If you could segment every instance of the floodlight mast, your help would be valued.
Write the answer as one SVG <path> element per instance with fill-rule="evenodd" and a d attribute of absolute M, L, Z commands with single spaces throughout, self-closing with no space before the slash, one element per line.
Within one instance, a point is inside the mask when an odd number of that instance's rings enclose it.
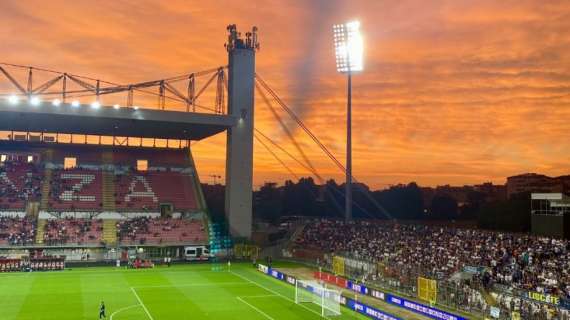
<path fill-rule="evenodd" d="M 347 74 L 347 131 L 346 154 L 346 173 L 345 196 L 345 219 L 348 221 L 352 220 L 352 133 L 352 71 L 362 71 L 363 67 L 363 42 L 360 33 L 360 24 L 357 20 L 343 24 L 333 26 L 337 70 L 338 72 Z"/>

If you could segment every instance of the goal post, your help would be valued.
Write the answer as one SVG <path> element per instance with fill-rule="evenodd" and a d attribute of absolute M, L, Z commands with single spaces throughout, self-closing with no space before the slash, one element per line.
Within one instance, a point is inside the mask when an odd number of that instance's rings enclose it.
<path fill-rule="evenodd" d="M 337 316 L 341 315 L 340 307 L 341 291 L 328 288 L 313 280 L 297 280 L 295 284 L 295 304 L 306 303 L 312 303 L 318 305 L 321 310 L 322 317 Z"/>

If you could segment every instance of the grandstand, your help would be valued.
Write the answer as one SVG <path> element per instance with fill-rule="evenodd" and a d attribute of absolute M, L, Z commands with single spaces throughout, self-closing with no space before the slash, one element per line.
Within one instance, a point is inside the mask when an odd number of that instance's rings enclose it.
<path fill-rule="evenodd" d="M 570 279 L 568 271 L 570 267 L 570 241 L 558 238 L 485 230 L 460 228 L 443 225 L 431 225 L 402 221 L 387 221 L 377 220 L 348 222 L 336 220 L 319 219 L 307 221 L 293 240 L 289 256 L 306 261 L 320 261 L 320 268 L 332 272 L 318 277 L 325 281 L 351 289 L 346 279 L 357 279 L 354 283 L 386 292 L 393 292 L 434 305 L 485 318 L 493 308 L 498 314 L 500 319 L 567 319 L 570 314 L 568 307 L 570 303 Z M 422 284 L 431 288 L 431 292 L 421 292 Z"/>
<path fill-rule="evenodd" d="M 114 146 L 64 144 L 18 141 L 1 141 L 0 188 L 2 202 L 0 232 L 0 243 L 4 246 L 75 246 L 106 247 L 112 245 L 198 245 L 207 244 L 205 207 L 192 158 L 188 148 L 172 149 Z M 139 224 L 146 232 L 139 231 L 131 238 L 121 228 L 128 230 L 130 224 Z M 107 234 L 111 241 L 103 236 Z"/>
<path fill-rule="evenodd" d="M 245 40 L 233 25 L 228 28 L 228 65 L 179 77 L 124 86 L 64 72 L 54 77 L 54 71 L 30 67 L 27 78 L 29 91 L 20 98 L 12 95 L 0 101 L 0 223 L 0 261 L 20 261 L 18 265 L 46 266 L 42 263 L 26 264 L 21 262 L 38 252 L 47 256 L 65 256 L 65 262 L 84 261 L 108 262 L 171 258 L 178 260 L 205 260 L 231 246 L 233 236 L 245 239 L 251 238 L 253 147 L 253 99 L 256 41 L 250 38 L 257 32 L 255 27 Z M 189 143 L 227 131 L 226 221 L 211 221 L 206 207 Z M 133 93 L 159 85 L 159 111 L 133 105 Z M 196 100 L 216 77 L 215 109 L 196 105 Z M 99 96 L 127 92 L 127 105 L 102 105 Z M 187 112 L 166 110 L 166 100 L 183 101 Z M 16 77 L 0 66 L 1 73 L 18 89 L 23 88 Z M 202 76 L 211 77 L 202 88 L 196 88 L 196 78 Z M 63 82 L 63 92 L 57 93 L 48 89 L 59 81 Z M 187 81 L 187 97 L 177 87 L 182 80 Z M 33 87 L 41 77 L 51 78 L 39 88 Z M 211 109 L 215 113 L 197 113 L 196 107 Z M 85 104 L 83 100 L 90 95 L 95 99 Z M 166 145 L 156 145 L 157 140 L 166 141 Z M 132 145 L 130 138 L 138 141 L 137 146 Z"/>

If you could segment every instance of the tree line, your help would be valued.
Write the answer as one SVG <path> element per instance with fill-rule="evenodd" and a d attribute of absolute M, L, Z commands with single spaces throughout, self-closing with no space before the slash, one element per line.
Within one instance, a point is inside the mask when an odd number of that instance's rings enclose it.
<path fill-rule="evenodd" d="M 434 195 L 429 203 L 424 203 L 423 191 L 415 182 L 397 185 L 382 190 L 372 190 L 364 184 L 353 184 L 353 215 L 355 219 L 383 219 L 449 221 L 473 221 L 483 228 L 522 232 L 530 230 L 530 202 L 529 194 L 518 194 L 506 200 L 490 200 L 482 193 L 474 190 L 467 193 L 467 200 L 460 206 L 453 196 L 443 193 Z M 254 220 L 278 223 L 282 217 L 293 216 L 343 218 L 345 205 L 345 185 L 329 180 L 323 185 L 319 185 L 311 178 L 301 178 L 296 182 L 289 180 L 282 185 L 274 183 L 266 183 L 253 194 L 253 208 Z M 210 214 L 216 220 L 224 219 L 224 185 L 203 184 L 202 188 Z"/>

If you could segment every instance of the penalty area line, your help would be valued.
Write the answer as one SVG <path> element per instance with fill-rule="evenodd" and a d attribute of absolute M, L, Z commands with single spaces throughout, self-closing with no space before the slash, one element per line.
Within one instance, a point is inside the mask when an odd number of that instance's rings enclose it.
<path fill-rule="evenodd" d="M 142 301 L 138 295 L 134 287 L 131 287 L 131 289 L 133 293 L 137 299 L 150 320 L 154 320 L 154 319 L 151 315 L 147 308 Z"/>
<path fill-rule="evenodd" d="M 268 295 L 254 295 L 242 296 L 238 296 L 241 298 L 266 298 L 277 297 L 281 297 L 275 294 L 270 294 Z"/>
<path fill-rule="evenodd" d="M 240 297 L 236 297 L 237 299 L 262 315 L 268 319 L 272 320 L 276 320 L 275 319 L 268 315 L 264 312 L 258 308 L 251 304 L 246 301 Z"/>
<path fill-rule="evenodd" d="M 320 316 L 321 317 L 323 317 L 321 313 L 311 309 L 302 304 L 298 304 L 292 299 L 286 296 L 266 287 L 266 286 L 260 284 L 244 276 L 234 272 L 230 272 L 233 274 L 246 281 L 256 285 L 257 286 L 261 288 L 278 296 L 282 297 L 282 298 L 294 303 L 298 306 L 299 306 L 311 312 Z M 329 318 L 325 317 L 323 318 L 327 319 Z"/>

